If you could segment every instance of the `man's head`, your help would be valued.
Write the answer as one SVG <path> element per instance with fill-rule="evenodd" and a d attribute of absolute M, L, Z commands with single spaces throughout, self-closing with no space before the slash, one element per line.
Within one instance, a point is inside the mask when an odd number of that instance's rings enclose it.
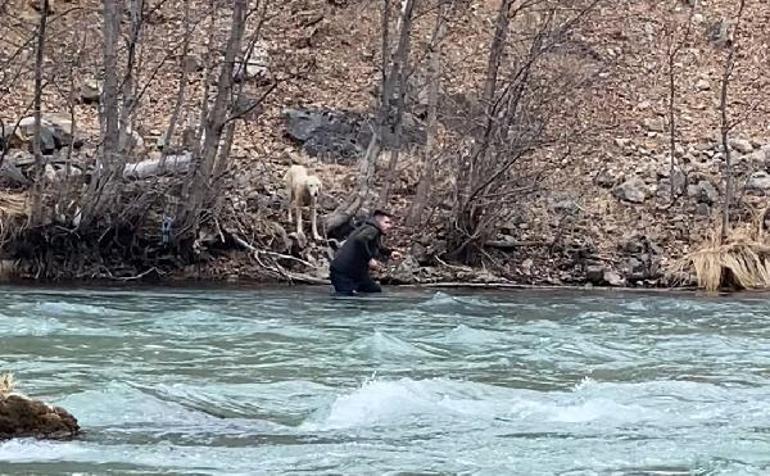
<path fill-rule="evenodd" d="M 380 210 L 376 210 L 373 214 L 373 218 L 375 222 L 383 234 L 387 234 L 389 230 L 393 227 L 393 222 L 392 215 L 384 211 Z"/>

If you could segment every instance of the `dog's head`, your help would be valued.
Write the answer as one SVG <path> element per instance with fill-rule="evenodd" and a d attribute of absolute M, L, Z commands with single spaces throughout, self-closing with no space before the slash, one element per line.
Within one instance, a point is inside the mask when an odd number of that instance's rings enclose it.
<path fill-rule="evenodd" d="M 319 178 L 315 176 L 308 176 L 306 182 L 306 189 L 309 196 L 313 198 L 317 198 L 320 194 L 321 188 L 321 182 Z"/>

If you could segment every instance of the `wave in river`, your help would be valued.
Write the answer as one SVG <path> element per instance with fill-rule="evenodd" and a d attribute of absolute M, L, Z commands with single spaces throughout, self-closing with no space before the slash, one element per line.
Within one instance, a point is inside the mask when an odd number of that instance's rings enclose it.
<path fill-rule="evenodd" d="M 425 357 L 435 357 L 440 351 L 437 349 L 423 345 L 419 346 L 406 341 L 382 331 L 377 330 L 370 336 L 357 339 L 346 347 L 345 353 L 352 354 L 362 354 L 370 357 L 383 358 L 381 357 L 402 358 Z"/>
<path fill-rule="evenodd" d="M 760 414 L 770 417 L 770 411 L 755 402 L 766 401 L 768 392 L 749 388 L 727 389 L 704 383 L 669 381 L 638 383 L 600 383 L 590 380 L 583 381 L 571 391 L 542 392 L 533 390 L 501 387 L 472 382 L 443 379 L 414 380 L 405 378 L 398 380 L 373 380 L 345 394 L 337 396 L 331 403 L 319 409 L 304 423 L 307 429 L 329 430 L 381 426 L 398 426 L 413 423 L 429 423 L 446 419 L 457 424 L 485 420 L 485 426 L 492 421 L 514 422 L 534 428 L 589 423 L 604 430 L 632 425 L 658 424 L 687 426 L 695 422 L 726 421 L 741 415 Z M 726 400 L 733 401 L 732 406 L 725 405 Z"/>

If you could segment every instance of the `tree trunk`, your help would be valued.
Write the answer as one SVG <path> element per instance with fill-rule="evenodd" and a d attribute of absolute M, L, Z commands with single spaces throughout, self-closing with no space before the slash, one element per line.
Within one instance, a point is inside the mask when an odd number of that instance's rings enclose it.
<path fill-rule="evenodd" d="M 503 0 L 500 5 L 496 21 L 495 33 L 490 46 L 486 76 L 482 92 L 482 103 L 485 109 L 484 128 L 480 131 L 475 131 L 476 140 L 478 145 L 470 156 L 458 163 L 458 173 L 456 182 L 454 211 L 456 236 L 454 245 L 458 247 L 456 251 L 464 253 L 469 241 L 475 238 L 475 225 L 478 221 L 470 199 L 471 194 L 478 181 L 480 163 L 484 162 L 490 146 L 491 136 L 495 126 L 497 105 L 495 99 L 497 88 L 497 81 L 501 60 L 505 47 L 511 15 L 511 9 L 515 0 Z"/>
<path fill-rule="evenodd" d="M 184 221 L 187 229 L 194 232 L 198 229 L 200 212 L 215 193 L 211 188 L 211 179 L 230 105 L 233 82 L 233 71 L 236 58 L 240 51 L 244 32 L 248 0 L 234 0 L 231 28 L 225 51 L 224 60 L 220 69 L 216 95 L 212 108 L 205 121 L 204 142 L 192 182 L 192 191 L 184 212 Z"/>
<path fill-rule="evenodd" d="M 119 141 L 119 120 L 120 116 L 119 101 L 119 87 L 117 75 L 117 48 L 121 31 L 122 5 L 122 0 L 104 0 L 103 13 L 104 21 L 103 67 L 105 72 L 103 86 L 103 95 L 102 99 L 104 120 L 103 157 L 104 161 L 102 170 L 98 170 L 96 174 L 101 175 L 105 172 L 109 175 L 113 172 L 118 159 Z"/>
<path fill-rule="evenodd" d="M 400 65 L 396 82 L 398 93 L 396 108 L 396 116 L 394 120 L 394 135 L 396 140 L 395 149 L 390 158 L 388 165 L 385 181 L 379 199 L 380 207 L 386 207 L 388 202 L 392 186 L 396 179 L 396 171 L 398 159 L 400 154 L 401 138 L 403 127 L 402 121 L 404 112 L 408 73 L 407 68 L 411 43 L 410 38 L 414 4 L 414 0 L 403 0 L 402 13 L 399 23 L 400 27 L 399 46 L 396 55 L 395 64 Z"/>
<path fill-rule="evenodd" d="M 725 194 L 723 202 L 721 236 L 721 240 L 724 244 L 728 236 L 730 228 L 730 208 L 732 204 L 733 190 L 733 179 L 732 174 L 731 151 L 729 145 L 729 134 L 733 126 L 729 123 L 728 116 L 728 92 L 730 80 L 735 66 L 735 58 L 738 29 L 745 5 L 745 0 L 740 0 L 733 40 L 729 47 L 729 51 L 725 63 L 725 67 L 721 85 L 720 100 L 720 116 L 721 120 L 720 129 L 725 161 L 724 166 Z"/>
<path fill-rule="evenodd" d="M 41 146 L 41 129 L 43 77 L 45 39 L 47 19 L 48 7 L 46 0 L 39 0 L 40 4 L 40 19 L 37 34 L 35 69 L 34 112 L 33 137 L 33 151 L 35 159 L 35 181 L 32 205 L 32 216 L 35 224 L 41 220 L 42 196 L 41 182 L 40 178 L 43 170 L 43 160 Z"/>
<path fill-rule="evenodd" d="M 408 214 L 406 222 L 407 226 L 413 227 L 420 223 L 424 209 L 427 205 L 430 189 L 432 188 L 435 169 L 434 154 L 437 126 L 438 98 L 440 89 L 441 51 L 441 45 L 445 35 L 447 19 L 451 5 L 450 1 L 441 4 L 441 9 L 437 14 L 436 23 L 431 42 L 429 46 L 428 89 L 427 130 L 426 144 L 423 154 L 421 166 L 421 175 L 414 200 Z"/>
<path fill-rule="evenodd" d="M 383 73 L 382 80 L 381 101 L 375 122 L 373 134 L 365 154 L 359 160 L 359 179 L 356 193 L 351 195 L 350 199 L 338 207 L 324 220 L 324 226 L 327 234 L 333 233 L 335 229 L 348 221 L 362 206 L 366 205 L 372 186 L 376 161 L 381 149 L 381 140 L 384 130 L 388 123 L 395 83 L 400 76 L 402 66 L 401 62 L 407 60 L 409 41 L 409 36 L 414 0 L 403 0 L 403 18 L 408 17 L 408 24 L 403 24 L 399 36 L 399 43 L 392 62 L 390 61 L 389 28 L 389 16 L 390 0 L 384 0 L 384 5 L 382 17 L 382 33 L 383 37 L 382 48 L 382 69 Z"/>
<path fill-rule="evenodd" d="M 129 136 L 133 134 L 132 117 L 136 102 L 135 80 L 136 76 L 135 68 L 137 64 L 137 51 L 143 22 L 142 13 L 144 4 L 144 0 L 129 0 L 129 12 L 131 20 L 129 36 L 127 40 L 127 56 L 125 73 L 121 83 L 122 100 L 121 115 L 119 125 L 119 150 L 123 158 L 128 151 Z"/>
<path fill-rule="evenodd" d="M 185 29 L 179 63 L 179 89 L 178 89 L 174 107 L 165 135 L 165 140 L 162 152 L 164 158 L 173 148 L 173 137 L 176 129 L 183 104 L 186 96 L 187 76 L 187 71 L 185 67 L 185 62 L 187 58 L 193 30 L 193 25 L 190 18 L 190 0 L 184 0 L 183 10 Z"/>

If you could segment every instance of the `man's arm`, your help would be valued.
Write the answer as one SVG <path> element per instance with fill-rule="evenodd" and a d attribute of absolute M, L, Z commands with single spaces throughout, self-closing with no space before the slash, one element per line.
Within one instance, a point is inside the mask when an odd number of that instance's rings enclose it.
<path fill-rule="evenodd" d="M 380 261 L 384 263 L 387 263 L 391 257 L 393 251 L 391 249 L 384 246 L 380 242 L 376 243 L 377 249 L 377 256 Z"/>

